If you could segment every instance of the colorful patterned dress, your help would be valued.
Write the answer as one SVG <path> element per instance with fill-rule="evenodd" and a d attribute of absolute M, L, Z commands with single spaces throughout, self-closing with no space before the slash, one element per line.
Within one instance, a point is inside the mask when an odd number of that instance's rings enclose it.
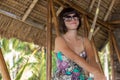
<path fill-rule="evenodd" d="M 54 78 L 51 80 L 94 80 L 92 78 L 88 77 L 85 76 L 83 69 L 74 62 L 69 59 L 62 54 L 62 51 L 61 53 L 60 51 L 56 53 L 57 59 L 57 69 L 55 73 L 54 74 Z M 87 56 L 85 51 L 84 50 L 81 54 L 80 52 L 80 57 L 83 57 L 85 60 Z"/>

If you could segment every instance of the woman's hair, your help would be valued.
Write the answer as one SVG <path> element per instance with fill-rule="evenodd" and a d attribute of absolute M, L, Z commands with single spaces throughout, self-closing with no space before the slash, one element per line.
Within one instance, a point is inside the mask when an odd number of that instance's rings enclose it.
<path fill-rule="evenodd" d="M 66 8 L 64 8 L 59 15 L 58 19 L 59 17 L 59 26 L 60 24 L 59 28 L 60 26 L 60 31 L 64 33 L 68 32 L 67 31 L 67 27 L 65 25 L 63 17 L 64 17 L 70 14 L 75 14 L 79 19 L 79 24 L 77 30 L 79 29 L 81 25 L 81 21 L 80 14 L 78 13 L 79 12 L 74 9 L 70 7 Z"/>

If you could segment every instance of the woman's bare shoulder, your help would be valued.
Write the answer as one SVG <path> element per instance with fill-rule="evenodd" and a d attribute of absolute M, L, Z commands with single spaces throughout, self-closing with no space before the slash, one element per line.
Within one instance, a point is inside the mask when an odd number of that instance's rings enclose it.
<path fill-rule="evenodd" d="M 55 49 L 58 50 L 66 46 L 66 44 L 64 38 L 61 36 L 57 37 L 55 39 Z"/>
<path fill-rule="evenodd" d="M 57 43 L 64 42 L 64 38 L 61 36 L 59 36 L 55 38 L 55 43 Z"/>
<path fill-rule="evenodd" d="M 62 38 L 62 36 L 58 36 L 55 38 L 55 42 L 57 40 L 61 40 Z"/>

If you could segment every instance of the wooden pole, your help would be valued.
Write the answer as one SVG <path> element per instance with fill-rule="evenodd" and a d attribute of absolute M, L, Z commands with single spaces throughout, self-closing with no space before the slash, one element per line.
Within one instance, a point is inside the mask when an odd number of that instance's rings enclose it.
<path fill-rule="evenodd" d="M 112 75 L 112 79 L 110 80 L 115 80 L 115 75 L 114 66 L 113 53 L 113 45 L 112 41 L 111 32 L 109 32 L 109 38 L 110 50 L 110 63 L 112 72 L 111 77 Z"/>
<path fill-rule="evenodd" d="M 54 21 L 54 25 L 57 37 L 58 36 L 60 35 L 59 31 L 58 27 L 59 29 L 58 20 L 56 15 L 56 11 L 55 10 L 53 1 L 51 0 L 51 6 L 53 19 L 52 20 Z"/>
<path fill-rule="evenodd" d="M 2 54 L 1 48 L 0 50 L 0 70 L 3 80 L 11 80 L 8 69 L 7 68 L 4 58 Z"/>
<path fill-rule="evenodd" d="M 96 10 L 95 16 L 93 22 L 93 24 L 92 25 L 88 36 L 89 40 L 91 40 L 94 30 L 96 23 L 99 12 L 99 8 L 100 6 L 101 0 L 99 0 Z"/>
<path fill-rule="evenodd" d="M 105 21 L 107 20 L 110 13 L 116 0 L 112 0 L 112 1 L 106 14 L 104 18 L 104 22 Z"/>
<path fill-rule="evenodd" d="M 39 0 L 33 0 L 32 4 L 29 6 L 28 10 L 27 10 L 22 18 L 22 22 L 23 20 L 24 22 L 29 15 L 32 10 L 38 1 Z"/>
<path fill-rule="evenodd" d="M 96 0 L 92 0 L 92 1 L 89 8 L 89 11 L 90 13 Z"/>
<path fill-rule="evenodd" d="M 115 37 L 113 33 L 111 33 L 111 34 L 113 45 L 115 49 L 115 51 L 117 55 L 119 61 L 120 63 L 120 51 L 119 51 L 117 43 Z"/>
<path fill-rule="evenodd" d="M 52 47 L 51 49 L 52 45 L 51 47 L 52 42 L 52 38 L 51 34 L 52 36 L 52 31 L 51 27 L 52 19 L 51 6 L 51 0 L 48 0 L 48 14 L 47 21 L 48 19 L 47 28 L 47 53 L 46 57 L 47 61 L 47 68 L 46 75 L 47 79 L 45 80 L 51 80 L 51 72 L 52 64 L 51 66 L 52 62 L 51 59 L 52 61 L 51 51 Z"/>
<path fill-rule="evenodd" d="M 52 35 L 51 37 L 52 33 L 52 20 L 54 21 L 54 25 L 57 37 L 58 36 L 60 36 L 59 30 L 58 26 L 59 28 L 58 22 L 57 15 L 56 17 L 56 12 L 54 6 L 53 0 L 48 0 L 48 5 L 49 3 L 48 8 L 48 19 L 47 32 L 47 80 L 51 80 L 51 73 L 52 63 L 51 59 L 52 61 L 51 51 L 52 47 L 51 49 L 52 45 Z M 52 18 L 53 15 L 53 19 Z"/>
<path fill-rule="evenodd" d="M 120 20 L 116 20 L 108 22 L 110 24 L 120 24 Z"/>

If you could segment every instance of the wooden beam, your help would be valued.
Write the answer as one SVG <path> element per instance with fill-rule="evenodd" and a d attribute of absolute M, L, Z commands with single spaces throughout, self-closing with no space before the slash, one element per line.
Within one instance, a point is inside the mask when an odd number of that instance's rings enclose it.
<path fill-rule="evenodd" d="M 47 39 L 47 56 L 46 54 L 47 62 L 47 67 L 46 76 L 46 80 L 51 80 L 51 74 L 52 64 L 51 66 L 52 62 L 51 50 L 52 48 L 51 49 L 52 45 L 52 35 L 51 37 L 52 33 L 51 35 L 52 29 L 52 15 L 51 8 L 52 0 L 48 0 L 48 9 L 47 22 L 47 34 L 46 39 L 47 37 L 46 41 Z"/>
<path fill-rule="evenodd" d="M 44 29 L 44 27 L 42 26 L 45 26 L 38 23 L 33 22 L 29 20 L 23 21 L 21 19 L 21 17 L 17 16 L 16 15 L 6 11 L 0 9 L 0 14 L 1 14 L 14 19 L 20 21 L 31 26 L 32 26 L 36 27 L 40 29 Z"/>
<path fill-rule="evenodd" d="M 95 27 L 96 23 L 98 17 L 99 11 L 101 0 L 99 0 L 98 4 L 96 8 L 96 12 L 95 15 L 92 26 L 91 27 L 88 37 L 91 41 L 91 37 L 92 38 Z"/>
<path fill-rule="evenodd" d="M 104 18 L 104 21 L 107 21 L 109 14 L 110 14 L 113 7 L 113 5 L 114 5 L 116 0 L 112 0 L 112 1 L 106 14 Z"/>
<path fill-rule="evenodd" d="M 2 54 L 1 47 L 0 50 L 0 70 L 3 80 L 11 80 L 8 69 L 7 68 L 4 58 Z"/>
<path fill-rule="evenodd" d="M 111 69 L 111 74 L 112 78 L 111 76 L 112 79 L 110 80 L 115 80 L 115 76 L 114 63 L 114 58 L 113 60 L 114 56 L 113 52 L 114 54 L 113 49 L 113 45 L 112 40 L 111 31 L 109 31 L 109 38 L 110 50 L 110 63 L 112 71 Z"/>
<path fill-rule="evenodd" d="M 60 1 L 62 0 L 54 0 L 54 2 L 55 2 L 63 7 L 67 7 L 66 6 L 63 2 Z"/>
<path fill-rule="evenodd" d="M 57 11 L 56 13 L 57 17 L 60 13 L 60 12 L 65 8 L 61 6 Z"/>
<path fill-rule="evenodd" d="M 97 33 L 100 29 L 100 27 L 97 27 L 94 32 L 93 35 L 94 36 L 96 35 L 94 34 L 98 34 Z"/>
<path fill-rule="evenodd" d="M 120 61 L 120 49 L 119 51 L 118 47 L 114 34 L 112 33 L 111 35 L 114 48 L 118 58 L 119 63 Z"/>
<path fill-rule="evenodd" d="M 33 1 L 27 10 L 22 18 L 22 22 L 23 20 L 24 22 L 29 15 L 34 7 L 38 1 L 39 0 L 33 0 Z"/>
<path fill-rule="evenodd" d="M 87 12 L 79 6 L 75 4 L 68 0 L 64 0 L 64 2 L 78 11 L 84 15 L 88 16 L 89 18 L 93 20 L 94 17 L 95 16 Z M 97 19 L 97 23 L 100 24 L 108 29 L 108 30 L 112 28 L 107 26 L 109 25 L 109 24 L 99 19 Z M 61 3 L 61 0 L 54 0 L 55 3 L 56 1 L 63 5 L 64 5 L 62 1 Z"/>
<path fill-rule="evenodd" d="M 108 22 L 110 24 L 120 24 L 120 20 L 116 20 Z"/>
<path fill-rule="evenodd" d="M 92 0 L 92 2 L 91 3 L 88 11 L 91 12 L 91 11 L 96 0 Z"/>

